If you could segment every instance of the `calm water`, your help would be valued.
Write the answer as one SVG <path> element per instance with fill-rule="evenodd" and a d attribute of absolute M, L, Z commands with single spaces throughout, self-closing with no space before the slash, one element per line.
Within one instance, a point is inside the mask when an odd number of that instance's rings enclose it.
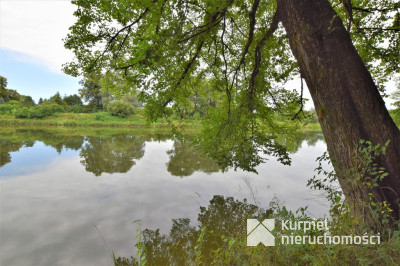
<path fill-rule="evenodd" d="M 237 199 L 247 198 L 252 201 L 250 186 L 258 201 L 265 207 L 275 196 L 292 210 L 309 205 L 310 215 L 323 216 L 327 207 L 320 198 L 306 187 L 307 180 L 314 175 L 315 159 L 327 150 L 321 134 L 311 134 L 294 137 L 287 143 L 291 152 L 292 166 L 283 166 L 273 158 L 256 168 L 259 174 L 230 170 L 223 174 L 213 160 L 206 158 L 183 141 L 177 141 L 171 134 L 140 130 L 128 131 L 99 130 L 82 134 L 77 128 L 72 131 L 57 131 L 0 129 L 0 239 L 1 265 L 112 265 L 112 259 L 107 249 L 113 250 L 116 255 L 129 257 L 135 255 L 136 231 L 138 224 L 132 222 L 138 219 L 142 220 L 142 228 L 158 229 L 167 233 L 171 226 L 171 219 L 187 217 L 195 223 L 200 206 L 206 206 L 214 195 L 232 196 Z"/>

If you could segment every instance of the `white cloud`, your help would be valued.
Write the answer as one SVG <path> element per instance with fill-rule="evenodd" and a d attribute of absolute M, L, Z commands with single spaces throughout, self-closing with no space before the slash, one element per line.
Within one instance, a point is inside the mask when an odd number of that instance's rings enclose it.
<path fill-rule="evenodd" d="M 44 65 L 51 71 L 57 73 L 61 73 L 61 65 L 71 60 L 73 57 L 72 53 L 64 48 L 62 39 L 65 38 L 69 28 L 75 21 L 73 14 L 75 7 L 68 1 L 16 1 L 0 0 L 0 48 L 19 52 L 27 55 L 27 57 L 17 58 L 17 60 L 30 61 Z"/>

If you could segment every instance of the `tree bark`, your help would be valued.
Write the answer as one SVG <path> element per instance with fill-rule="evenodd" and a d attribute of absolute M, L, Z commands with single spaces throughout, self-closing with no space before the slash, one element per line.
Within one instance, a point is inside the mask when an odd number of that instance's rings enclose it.
<path fill-rule="evenodd" d="M 333 9 L 327 0 L 277 0 L 280 19 L 286 31 L 291 48 L 310 91 L 326 141 L 329 153 L 343 191 L 346 197 L 354 206 L 356 215 L 365 214 L 366 209 L 359 204 L 362 200 L 368 198 L 368 194 L 371 190 L 362 188 L 361 184 L 351 176 L 344 176 L 347 170 L 354 167 L 354 152 L 360 139 L 369 140 L 374 144 L 384 144 L 390 139 L 390 143 L 385 155 L 378 158 L 376 163 L 385 168 L 388 175 L 379 183 L 379 187 L 372 190 L 373 194 L 378 201 L 387 201 L 393 210 L 392 215 L 395 221 L 399 219 L 400 171 L 400 131 L 391 118 L 375 84 L 371 76 L 355 48 L 340 18 Z M 358 183 L 358 191 L 355 191 L 354 183 Z"/>

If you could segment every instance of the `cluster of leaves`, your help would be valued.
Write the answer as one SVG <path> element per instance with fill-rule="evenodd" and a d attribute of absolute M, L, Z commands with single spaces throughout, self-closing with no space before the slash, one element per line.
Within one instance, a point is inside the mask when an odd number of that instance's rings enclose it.
<path fill-rule="evenodd" d="M 290 159 L 286 147 L 275 141 L 276 137 L 275 133 L 266 133 L 265 128 L 262 124 L 251 118 L 254 115 L 244 111 L 237 110 L 231 113 L 229 121 L 226 118 L 225 112 L 221 109 L 211 109 L 209 112 L 210 119 L 203 123 L 204 128 L 197 141 L 198 147 L 211 157 L 214 158 L 223 169 L 227 169 L 228 167 L 239 168 L 249 171 L 256 172 L 256 167 L 261 163 L 267 160 L 267 156 L 274 155 L 282 164 L 290 165 Z M 289 132 L 294 130 L 292 126 L 288 126 L 280 127 L 277 123 L 274 128 L 284 128 Z"/>
<path fill-rule="evenodd" d="M 387 201 L 379 196 L 379 189 L 382 185 L 382 180 L 388 175 L 383 168 L 379 166 L 376 162 L 380 155 L 384 155 L 389 144 L 389 141 L 383 145 L 378 144 L 374 145 L 369 141 L 360 140 L 355 152 L 353 167 L 345 171 L 344 175 L 352 178 L 347 178 L 346 185 L 351 187 L 351 191 L 349 195 L 344 195 L 340 187 L 337 174 L 332 167 L 327 169 L 326 164 L 330 165 L 330 158 L 326 152 L 321 156 L 317 158 L 319 165 L 316 169 L 318 175 L 322 175 L 322 179 L 315 176 L 309 180 L 307 186 L 313 189 L 324 191 L 328 200 L 331 204 L 330 215 L 335 218 L 334 225 L 337 228 L 342 228 L 342 233 L 346 234 L 354 232 L 354 230 L 362 230 L 366 232 L 379 232 L 383 238 L 387 239 L 393 234 L 393 230 L 398 233 L 399 228 L 395 228 L 396 223 L 392 221 L 393 217 L 393 211 Z M 360 193 L 361 190 L 366 190 L 368 193 Z M 353 217 L 353 213 L 361 214 Z M 343 228 L 343 224 L 348 226 Z M 400 198 L 397 199 L 400 203 Z"/>
<path fill-rule="evenodd" d="M 400 73 L 400 55 L 399 51 L 400 43 L 400 3 L 396 0 L 375 0 L 371 1 L 367 0 L 354 0 L 350 1 L 336 0 L 331 0 L 332 3 L 338 13 L 348 25 L 347 27 L 356 48 L 381 91 L 384 92 L 384 84 L 392 78 L 399 77 Z"/>

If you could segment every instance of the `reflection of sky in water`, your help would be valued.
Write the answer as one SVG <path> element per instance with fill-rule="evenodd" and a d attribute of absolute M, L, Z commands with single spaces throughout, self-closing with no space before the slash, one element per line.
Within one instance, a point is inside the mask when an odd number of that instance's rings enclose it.
<path fill-rule="evenodd" d="M 36 141 L 33 147 L 24 147 L 20 149 L 16 152 L 10 152 L 11 158 L 12 163 L 9 163 L 0 168 L 0 179 L 9 178 L 15 176 L 21 176 L 29 174 L 37 171 L 41 168 L 46 166 L 59 156 L 56 150 L 50 146 L 48 146 L 41 142 Z M 80 152 L 69 149 L 63 149 L 62 154 L 62 158 L 68 158 L 72 156 L 75 156 Z"/>
<path fill-rule="evenodd" d="M 136 231 L 137 225 L 131 222 L 141 218 L 142 228 L 159 229 L 163 232 L 168 233 L 173 218 L 189 217 L 195 223 L 200 206 L 207 206 L 210 199 L 216 194 L 251 199 L 249 188 L 244 180 L 249 180 L 259 201 L 266 208 L 275 195 L 291 209 L 309 205 L 312 215 L 321 216 L 326 209 L 305 186 L 309 178 L 313 176 L 313 170 L 317 165 L 315 160 L 325 149 L 325 144 L 319 140 L 315 147 L 310 147 L 304 142 L 298 153 L 291 155 L 293 161 L 291 167 L 281 165 L 273 158 L 257 168 L 259 175 L 240 171 L 232 171 L 207 174 L 198 171 L 189 177 L 181 178 L 172 175 L 166 171 L 166 165 L 169 160 L 167 152 L 173 145 L 173 140 L 162 142 L 146 142 L 144 155 L 127 174 L 103 174 L 97 177 L 85 170 L 77 151 L 62 151 L 61 156 L 53 149 L 37 142 L 33 148 L 22 148 L 19 153 L 12 153 L 12 161 L 0 170 L 15 177 L 1 180 L 1 238 L 0 249 L 2 254 L 1 261 L 5 265 L 111 265 L 112 261 L 102 237 L 116 255 L 129 257 L 135 254 Z"/>

